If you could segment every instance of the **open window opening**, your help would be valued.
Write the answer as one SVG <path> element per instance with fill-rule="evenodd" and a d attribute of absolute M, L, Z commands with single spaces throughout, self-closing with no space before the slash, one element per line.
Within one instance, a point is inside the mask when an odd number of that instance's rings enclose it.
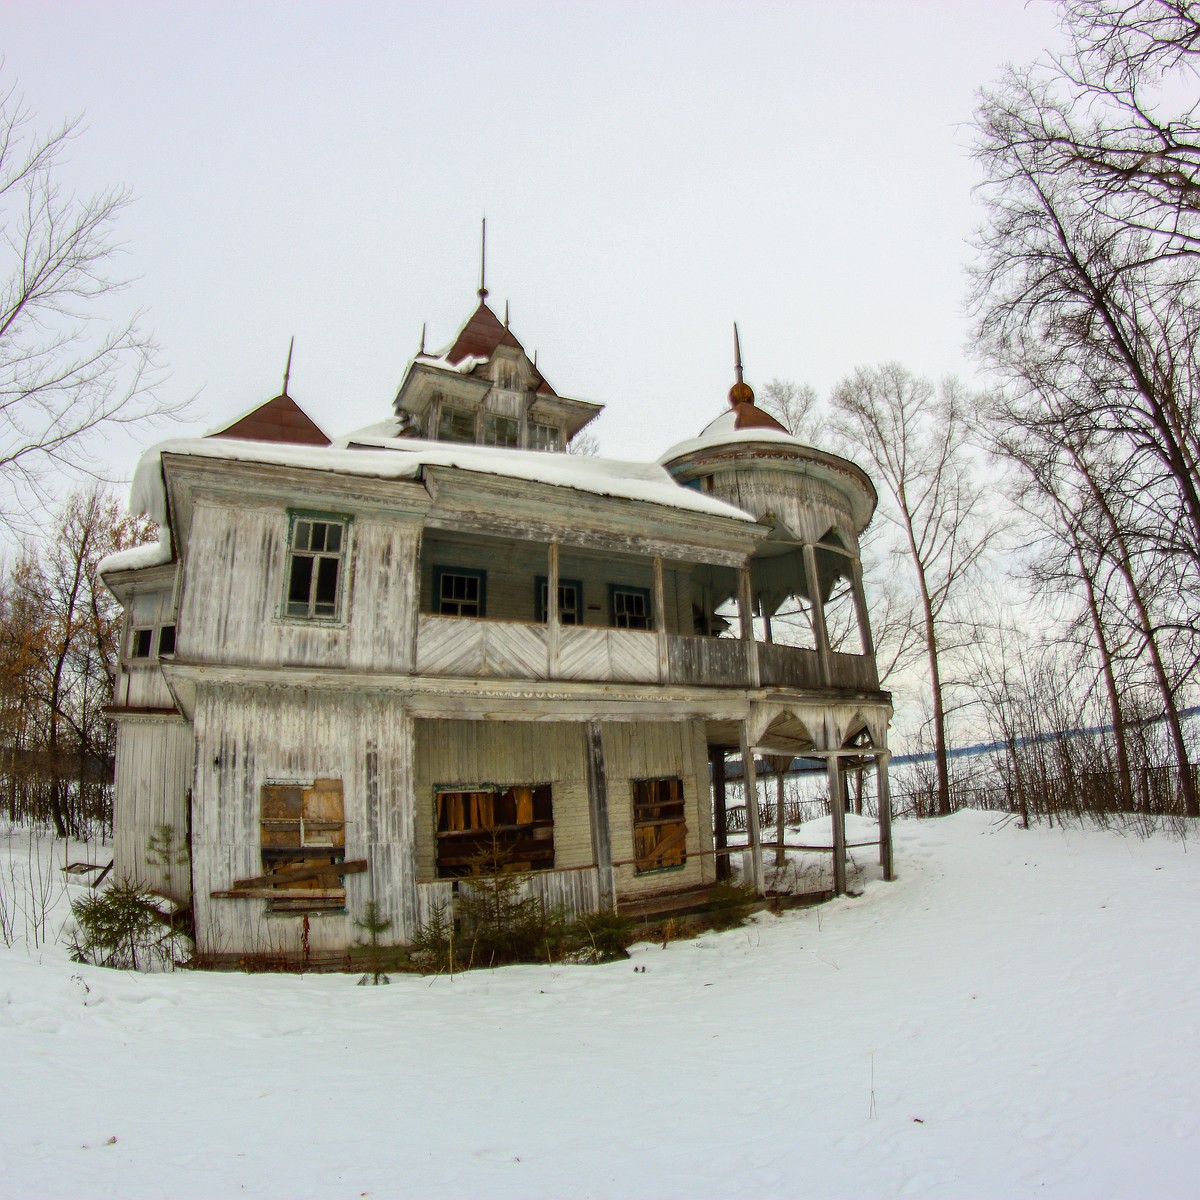
<path fill-rule="evenodd" d="M 317 778 L 311 784 L 282 782 L 264 784 L 261 789 L 261 850 L 264 875 L 258 880 L 242 882 L 260 884 L 272 912 L 305 912 L 344 908 L 345 892 L 341 877 L 345 856 L 345 831 L 343 789 L 341 779 Z"/>
<path fill-rule="evenodd" d="M 490 872 L 549 870 L 554 868 L 554 822 L 551 784 L 545 783 L 502 788 L 484 787 L 466 790 L 439 789 L 435 792 L 437 855 L 437 873 L 440 878 L 452 878 Z"/>
<path fill-rule="evenodd" d="M 682 779 L 675 777 L 633 781 L 634 850 L 637 874 L 683 866 L 686 862 L 686 822 Z"/>
<path fill-rule="evenodd" d="M 290 618 L 336 620 L 340 615 L 343 569 L 348 522 L 347 518 L 315 518 L 298 515 L 292 518 L 291 545 L 285 613 Z"/>

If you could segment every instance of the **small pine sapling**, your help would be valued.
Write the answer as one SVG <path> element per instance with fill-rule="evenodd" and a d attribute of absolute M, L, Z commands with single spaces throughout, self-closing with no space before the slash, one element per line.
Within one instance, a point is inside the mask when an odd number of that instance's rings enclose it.
<path fill-rule="evenodd" d="M 354 926 L 368 935 L 369 940 L 355 942 L 359 947 L 365 949 L 371 969 L 358 980 L 360 986 L 370 983 L 374 985 L 390 985 L 390 979 L 382 970 L 381 948 L 379 942 L 380 935 L 385 934 L 392 926 L 391 920 L 380 915 L 376 900 L 369 900 L 363 917 L 354 921 Z"/>

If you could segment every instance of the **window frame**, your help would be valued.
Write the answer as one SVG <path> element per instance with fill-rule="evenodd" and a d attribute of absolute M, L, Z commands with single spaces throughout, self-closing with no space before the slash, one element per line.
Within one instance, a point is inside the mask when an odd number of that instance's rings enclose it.
<path fill-rule="evenodd" d="M 608 606 L 609 628 L 638 631 L 654 631 L 654 614 L 651 589 L 634 585 L 608 583 Z M 646 615 L 646 622 L 645 626 L 617 624 L 616 596 L 621 593 L 639 596 L 644 600 Z"/>
<path fill-rule="evenodd" d="M 286 566 L 284 574 L 284 592 L 280 613 L 281 618 L 285 620 L 333 625 L 344 624 L 345 600 L 353 519 L 349 514 L 300 510 L 288 510 L 289 523 Z M 319 581 L 319 566 L 310 573 L 307 612 L 292 611 L 293 600 L 292 595 L 294 565 L 299 556 L 316 563 L 322 560 L 334 560 L 338 564 L 334 587 L 335 596 L 333 614 L 319 613 L 313 611 L 319 602 L 316 598 Z M 297 529 L 302 523 L 340 527 L 340 545 L 338 551 L 303 549 L 296 548 Z M 308 539 L 311 546 L 311 529 Z"/>
<path fill-rule="evenodd" d="M 128 649 L 128 657 L 130 661 L 152 661 L 156 658 L 155 647 L 157 641 L 156 634 L 158 626 L 152 625 L 131 625 L 130 630 Z M 139 651 L 139 638 L 144 636 L 146 640 L 146 647 L 144 652 Z"/>
<path fill-rule="evenodd" d="M 344 784 L 342 778 L 318 777 L 304 780 L 266 779 L 259 787 L 260 857 L 264 874 L 294 866 L 329 867 L 328 871 L 296 881 L 281 881 L 273 887 L 275 894 L 266 900 L 268 914 L 297 914 L 345 910 L 346 893 L 343 875 L 338 869 L 345 861 L 346 818 Z M 329 815 L 336 795 L 336 816 Z M 318 815 L 307 815 L 310 809 Z"/>
<path fill-rule="evenodd" d="M 648 874 L 684 869 L 687 864 L 687 797 L 683 778 L 678 775 L 631 780 L 631 816 L 635 873 L 639 876 Z M 653 829 L 662 830 L 667 835 L 660 838 L 654 849 L 655 853 L 648 855 L 639 853 L 639 832 Z M 662 784 L 677 785 L 678 797 L 661 797 L 648 795 L 639 801 L 639 790 Z M 661 816 L 661 812 L 653 816 L 645 815 L 648 809 L 660 810 L 677 806 L 679 810 L 678 818 Z M 682 830 L 682 840 L 677 850 L 671 845 L 676 830 Z M 667 844 L 672 861 L 661 861 L 663 843 Z M 639 821 L 639 808 L 644 811 Z"/>
<path fill-rule="evenodd" d="M 558 584 L 560 595 L 559 609 L 560 625 L 575 627 L 584 625 L 584 592 L 582 580 L 564 578 L 560 577 Z M 534 589 L 534 621 L 545 625 L 548 620 L 548 593 L 549 577 L 545 575 L 536 575 Z M 564 588 L 574 589 L 575 595 L 574 621 L 562 621 L 562 610 L 561 593 Z"/>
<path fill-rule="evenodd" d="M 461 567 L 444 564 L 433 564 L 433 593 L 431 598 L 434 615 L 458 617 L 462 619 L 485 619 L 487 610 L 487 571 L 475 568 Z M 473 578 L 479 583 L 478 614 L 448 613 L 443 611 L 442 581 L 447 575 Z"/>
<path fill-rule="evenodd" d="M 561 427 L 557 424 L 530 418 L 527 423 L 527 448 L 539 452 L 555 453 L 560 452 L 563 444 L 563 432 Z M 536 444 L 534 430 L 549 430 L 553 436 L 553 446 Z"/>
<path fill-rule="evenodd" d="M 471 874 L 470 858 L 488 849 L 483 844 L 466 855 L 462 851 L 492 837 L 497 845 L 505 845 L 511 853 L 527 853 L 532 857 L 512 861 L 501 869 L 527 873 L 555 870 L 554 805 L 553 782 L 506 784 L 489 783 L 473 784 L 455 783 L 434 785 L 433 792 L 434 869 L 437 879 L 468 879 Z M 530 820 L 496 824 L 497 804 L 510 802 L 515 806 L 521 803 L 517 789 L 529 792 Z M 444 829 L 453 816 L 444 797 L 460 797 L 460 812 L 477 814 L 486 809 L 491 815 L 491 822 Z M 447 848 L 447 862 L 443 862 L 443 847 Z M 547 815 L 537 816 L 540 807 Z M 456 846 L 461 848 L 458 854 L 453 853 Z"/>
<path fill-rule="evenodd" d="M 452 444 L 477 444 L 478 410 L 442 401 L 437 412 L 436 441 Z M 447 418 L 450 414 L 460 416 L 470 421 L 470 433 L 466 436 L 445 436 L 445 425 Z M 451 416 L 449 420 L 453 421 L 455 417 Z"/>
<path fill-rule="evenodd" d="M 501 413 L 486 411 L 484 414 L 482 444 L 504 448 L 520 449 L 520 420 Z M 493 436 L 495 428 L 500 422 L 505 422 L 513 426 L 513 437 L 511 441 L 499 441 Z"/>

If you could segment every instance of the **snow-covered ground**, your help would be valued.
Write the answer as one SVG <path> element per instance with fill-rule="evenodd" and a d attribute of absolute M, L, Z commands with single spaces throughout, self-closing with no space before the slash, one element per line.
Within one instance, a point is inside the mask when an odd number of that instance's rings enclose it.
<path fill-rule="evenodd" d="M 62 946 L 0 948 L 0 1194 L 6 1197 L 636 1197 L 1194 1197 L 1200 1190 L 1200 857 L 1189 843 L 1075 829 L 1023 831 L 990 815 L 964 813 L 937 822 L 897 824 L 897 882 L 868 882 L 863 895 L 679 942 L 635 947 L 632 961 L 597 967 L 517 967 L 450 978 L 394 976 L 391 987 L 356 987 L 353 976 L 127 975 L 71 964 Z M 18 833 L 10 841 L 19 863 L 28 850 Z"/>

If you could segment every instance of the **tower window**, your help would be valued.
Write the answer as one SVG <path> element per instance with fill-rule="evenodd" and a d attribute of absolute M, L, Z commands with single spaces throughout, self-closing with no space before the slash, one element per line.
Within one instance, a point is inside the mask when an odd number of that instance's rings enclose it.
<path fill-rule="evenodd" d="M 438 426 L 438 440 L 451 442 L 470 443 L 475 442 L 475 420 L 474 413 L 467 409 L 459 408 L 443 404 L 440 414 Z"/>

